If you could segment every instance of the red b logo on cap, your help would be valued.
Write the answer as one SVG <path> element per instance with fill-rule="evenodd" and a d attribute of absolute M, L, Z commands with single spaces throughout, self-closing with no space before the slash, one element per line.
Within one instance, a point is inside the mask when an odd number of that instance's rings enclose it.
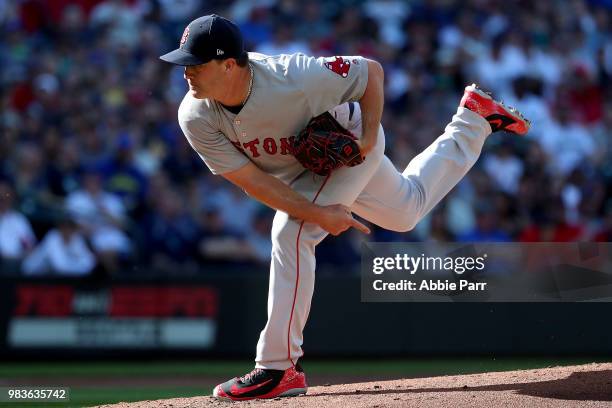
<path fill-rule="evenodd" d="M 180 45 L 181 46 L 183 46 L 187 40 L 189 35 L 189 27 L 186 27 L 183 34 L 181 38 Z"/>

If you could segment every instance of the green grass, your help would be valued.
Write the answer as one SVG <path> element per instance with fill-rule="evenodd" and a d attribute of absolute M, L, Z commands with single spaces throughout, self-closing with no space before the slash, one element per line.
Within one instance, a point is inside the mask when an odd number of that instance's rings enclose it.
<path fill-rule="evenodd" d="M 0 381 L 10 384 L 11 379 L 23 381 L 32 378 L 45 383 L 71 387 L 71 402 L 67 404 L 51 404 L 47 406 L 88 406 L 125 401 L 136 401 L 209 395 L 214 384 L 248 371 L 253 367 L 250 361 L 218 361 L 145 362 L 21 363 L 10 363 L 0 364 Z M 333 375 L 375 378 L 376 375 L 406 377 L 445 375 L 538 368 L 551 366 L 583 364 L 591 362 L 609 361 L 612 359 L 582 358 L 550 358 L 510 357 L 496 358 L 475 357 L 471 358 L 438 358 L 358 360 L 325 360 L 305 361 L 304 366 L 309 375 Z M 88 378 L 92 380 L 118 377 L 140 379 L 139 385 L 127 382 L 119 386 L 75 386 L 60 383 L 63 379 L 69 382 L 71 378 Z M 202 384 L 186 386 L 161 385 L 152 381 L 151 386 L 142 386 L 143 379 L 148 379 L 174 378 L 200 376 Z M 24 404 L 13 406 L 40 406 L 36 404 Z M 0 408 L 4 408 L 9 405 L 0 403 Z"/>
<path fill-rule="evenodd" d="M 235 371 L 250 370 L 253 364 L 247 361 L 234 362 L 230 361 L 207 361 L 156 362 L 116 362 L 88 362 L 80 363 L 76 362 L 38 363 L 8 363 L 0 364 L 0 377 L 6 377 L 55 376 L 106 376 L 111 375 L 134 376 L 160 376 L 183 375 L 226 375 L 231 373 L 235 376 Z"/>
<path fill-rule="evenodd" d="M 70 402 L 66 403 L 45 403 L 45 407 L 85 407 L 122 402 L 127 402 L 175 398 L 182 397 L 192 397 L 205 395 L 209 395 L 214 384 L 198 387 L 132 387 L 128 386 L 119 388 L 119 387 L 108 388 L 108 387 L 93 388 L 89 387 L 74 387 L 71 389 Z M 9 404 L 0 402 L 0 408 L 17 407 L 40 407 L 41 403 L 29 403 Z"/>
<path fill-rule="evenodd" d="M 71 400 L 85 406 L 125 401 L 135 401 L 165 399 L 183 397 L 192 397 L 206 395 L 210 395 L 214 383 L 208 386 L 194 387 L 184 386 L 186 387 L 164 387 L 148 388 L 144 387 L 140 388 L 133 387 L 123 388 L 113 388 L 112 391 L 107 388 L 95 388 L 85 387 L 72 390 Z"/>

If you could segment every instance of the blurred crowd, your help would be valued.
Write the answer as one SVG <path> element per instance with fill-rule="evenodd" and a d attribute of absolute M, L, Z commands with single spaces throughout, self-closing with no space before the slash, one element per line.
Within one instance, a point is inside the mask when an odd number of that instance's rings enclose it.
<path fill-rule="evenodd" d="M 441 132 L 455 110 L 465 85 L 475 82 L 521 110 L 534 124 L 526 139 L 502 133 L 491 136 L 477 165 L 441 204 L 411 233 L 399 234 L 375 228 L 369 241 L 610 241 L 612 237 L 612 45 L 610 0 L 503 1 L 499 0 L 333 0 L 249 0 L 227 1 L 185 0 L 20 0 L 0 2 L 0 251 L 4 272 L 13 266 L 27 275 L 59 274 L 72 275 L 127 273 L 143 268 L 197 273 L 230 263 L 246 268 L 268 262 L 270 252 L 269 231 L 273 213 L 209 171 L 188 145 L 177 124 L 177 107 L 186 90 L 182 69 L 159 62 L 158 56 L 176 47 L 185 25 L 195 17 L 215 12 L 234 20 L 242 30 L 249 50 L 270 54 L 301 52 L 315 56 L 361 55 L 378 60 L 385 68 L 386 105 L 383 119 L 387 140 L 387 154 L 400 170 Z M 325 241 L 317 250 L 318 265 L 329 264 L 341 273 L 357 261 L 362 235 L 351 232 Z"/>

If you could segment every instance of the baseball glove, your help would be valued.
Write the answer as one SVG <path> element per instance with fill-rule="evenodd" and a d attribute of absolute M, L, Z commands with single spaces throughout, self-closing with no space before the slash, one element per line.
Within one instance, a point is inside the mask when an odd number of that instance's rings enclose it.
<path fill-rule="evenodd" d="M 300 132 L 294 140 L 292 146 L 293 156 L 307 169 L 318 175 L 327 176 L 334 170 L 343 166 L 353 167 L 362 163 L 363 161 L 359 147 L 356 142 L 357 138 L 349 131 L 341 126 L 329 112 L 324 113 L 311 119 L 307 126 Z"/>

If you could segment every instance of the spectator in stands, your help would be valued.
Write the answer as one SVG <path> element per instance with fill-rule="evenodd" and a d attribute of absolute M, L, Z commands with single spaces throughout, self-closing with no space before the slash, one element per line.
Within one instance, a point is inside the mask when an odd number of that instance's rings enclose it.
<path fill-rule="evenodd" d="M 553 120 L 548 103 L 544 98 L 544 82 L 538 78 L 522 76 L 514 80 L 512 86 L 513 92 L 506 97 L 505 101 L 512 106 L 520 106 L 521 112 L 533 122 L 527 138 L 535 140 L 541 139 L 543 134 L 548 128 Z"/>
<path fill-rule="evenodd" d="M 269 239 L 274 213 L 262 207 L 254 216 L 250 230 L 246 237 L 245 241 L 249 258 L 254 261 L 263 264 L 267 264 L 270 262 L 272 247 L 271 241 Z"/>
<path fill-rule="evenodd" d="M 62 201 L 68 194 L 78 189 L 80 182 L 82 168 L 80 156 L 80 148 L 75 139 L 67 139 L 59 142 L 61 144 L 53 156 L 47 157 L 61 157 L 61 160 L 53 160 L 48 162 L 45 170 L 46 180 L 50 194 Z"/>
<path fill-rule="evenodd" d="M 459 241 L 466 242 L 505 242 L 510 241 L 510 236 L 500 228 L 498 216 L 491 204 L 482 203 L 478 205 L 476 213 L 476 227 L 470 232 L 459 237 Z"/>
<path fill-rule="evenodd" d="M 233 186 L 215 190 L 208 198 L 208 203 L 218 209 L 222 220 L 225 226 L 229 229 L 245 237 L 251 230 L 253 225 L 253 221 L 258 210 L 261 209 L 261 205 L 253 200 L 246 199 L 243 191 L 237 187 Z"/>
<path fill-rule="evenodd" d="M 300 52 L 306 54 L 312 54 L 307 43 L 297 39 L 295 37 L 292 25 L 289 21 L 282 21 L 278 20 L 274 26 L 272 40 L 267 42 L 262 43 L 255 48 L 257 52 L 268 55 L 289 54 Z"/>
<path fill-rule="evenodd" d="M 585 239 L 585 229 L 582 224 L 569 222 L 566 218 L 563 201 L 561 197 L 557 197 L 548 205 L 546 213 L 542 214 L 538 217 L 519 234 L 519 240 L 522 242 L 573 242 Z"/>
<path fill-rule="evenodd" d="M 567 94 L 560 95 L 558 99 L 566 99 L 575 115 L 578 122 L 587 126 L 598 123 L 602 119 L 603 113 L 603 89 L 601 89 L 596 81 L 595 72 L 591 72 L 587 66 L 577 65 L 571 69 L 570 79 L 566 84 L 567 88 L 563 87 L 559 91 L 567 90 Z"/>
<path fill-rule="evenodd" d="M 20 199 L 19 207 L 28 217 L 36 220 L 45 221 L 48 213 L 51 209 L 49 201 L 50 197 L 48 191 L 45 178 L 42 171 L 44 163 L 44 159 L 39 147 L 33 143 L 25 143 L 19 147 L 14 158 L 11 174 L 14 178 L 14 186 L 17 195 Z"/>
<path fill-rule="evenodd" d="M 195 267 L 195 260 L 197 240 L 200 233 L 200 227 L 187 211 L 181 196 L 173 187 L 161 188 L 153 202 L 153 209 L 146 217 L 145 225 L 146 231 L 145 246 L 151 265 L 158 269 L 174 270 L 182 268 L 189 269 Z"/>
<path fill-rule="evenodd" d="M 432 212 L 430 220 L 430 229 L 428 234 L 425 238 L 425 240 L 429 241 L 445 243 L 443 242 L 452 242 L 456 239 L 449 229 L 446 224 L 445 213 L 442 208 Z"/>
<path fill-rule="evenodd" d="M 23 266 L 24 275 L 35 276 L 47 275 L 60 276 L 81 277 L 91 274 L 96 264 L 96 258 L 87 245 L 85 238 L 80 232 L 77 224 L 69 214 L 65 213 L 58 215 L 57 228 L 50 230 L 39 244 L 24 261 Z"/>
<path fill-rule="evenodd" d="M 489 177 L 491 178 L 498 189 L 509 194 L 513 194 L 517 193 L 519 181 L 523 173 L 523 163 L 514 155 L 509 141 L 503 141 L 498 145 L 497 149 L 486 156 L 484 160 L 484 168 Z"/>
<path fill-rule="evenodd" d="M 550 123 L 546 131 L 541 133 L 538 141 L 548 156 L 549 170 L 554 174 L 561 177 L 568 175 L 573 170 L 584 162 L 594 159 L 596 151 L 593 137 L 587 128 L 575 120 L 572 120 L 572 111 L 569 106 L 562 105 L 555 109 L 556 116 L 556 120 Z"/>
<path fill-rule="evenodd" d="M 201 164 L 201 160 L 198 156 L 193 154 L 193 150 L 189 145 L 186 139 L 183 137 L 176 141 L 175 145 L 171 147 L 165 159 L 162 164 L 164 170 L 176 185 L 191 178 L 194 178 L 202 172 Z"/>
<path fill-rule="evenodd" d="M 594 240 L 598 242 L 612 242 L 612 200 L 606 204 L 606 208 L 604 220 L 602 225 L 595 235 Z"/>
<path fill-rule="evenodd" d="M 212 261 L 236 263 L 253 262 L 263 264 L 269 263 L 271 250 L 272 250 L 269 236 L 273 215 L 267 208 L 259 209 L 252 219 L 252 225 L 247 229 L 245 234 L 227 227 L 223 220 L 221 210 L 217 207 L 212 205 L 202 211 L 200 218 L 201 234 L 198 247 L 202 262 Z"/>
<path fill-rule="evenodd" d="M 102 177 L 98 170 L 94 168 L 90 168 L 83 172 L 81 188 L 71 193 L 66 199 L 66 209 L 76 220 L 89 240 L 100 262 L 108 272 L 114 272 L 119 268 L 120 258 L 126 258 L 131 251 L 131 244 L 130 240 L 124 231 L 126 219 L 126 210 L 121 200 L 117 196 L 103 190 Z"/>
<path fill-rule="evenodd" d="M 105 182 L 105 189 L 110 192 L 116 194 L 122 199 L 125 206 L 131 216 L 136 217 L 140 211 L 146 192 L 146 179 L 137 167 L 133 164 L 134 142 L 132 138 L 128 133 L 122 133 L 118 137 L 115 154 L 107 162 L 102 165 L 101 170 L 104 176 Z"/>
<path fill-rule="evenodd" d="M 36 240 L 29 221 L 24 215 L 13 209 L 14 199 L 14 191 L 10 183 L 6 180 L 0 180 L 0 257 L 4 261 L 18 261 L 24 258 L 30 251 L 35 246 Z"/>

